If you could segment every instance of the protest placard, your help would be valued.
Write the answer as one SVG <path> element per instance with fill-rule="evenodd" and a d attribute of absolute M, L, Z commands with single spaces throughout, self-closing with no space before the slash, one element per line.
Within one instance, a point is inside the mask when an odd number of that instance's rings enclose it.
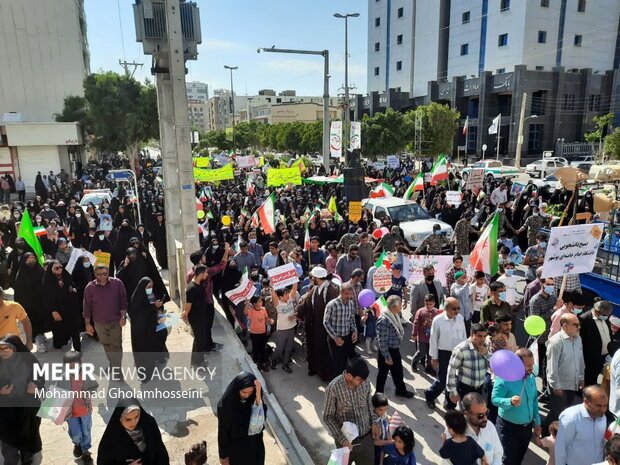
<path fill-rule="evenodd" d="M 360 201 L 350 201 L 349 203 L 349 207 L 348 214 L 350 221 L 355 222 L 357 222 L 361 220 L 362 212 L 362 205 Z"/>
<path fill-rule="evenodd" d="M 103 231 L 112 231 L 113 227 L 113 224 L 111 215 L 107 214 L 101 214 L 99 218 L 99 229 Z"/>
<path fill-rule="evenodd" d="M 469 173 L 465 186 L 465 190 L 470 190 L 479 189 L 483 187 L 485 170 L 483 169 L 472 169 Z"/>
<path fill-rule="evenodd" d="M 392 272 L 385 266 L 380 266 L 375 272 L 372 283 L 373 287 L 376 292 L 381 294 L 387 292 L 392 286 Z"/>
<path fill-rule="evenodd" d="M 447 285 L 446 274 L 453 262 L 453 256 L 433 255 L 410 255 L 408 256 L 403 256 L 403 268 L 402 275 L 406 278 L 409 283 L 415 283 L 420 281 L 424 278 L 423 271 L 424 267 L 431 264 L 435 270 L 435 277 L 440 280 L 444 287 Z M 473 270 L 469 265 L 469 256 L 463 256 L 463 267 L 466 271 L 468 276 L 473 276 Z"/>
<path fill-rule="evenodd" d="M 458 207 L 460 204 L 462 200 L 462 196 L 460 191 L 447 191 L 446 194 L 446 200 L 448 204 L 453 205 Z"/>
<path fill-rule="evenodd" d="M 234 179 L 234 168 L 232 164 L 228 164 L 223 167 L 216 169 L 210 169 L 194 168 L 194 175 L 195 181 L 207 182 L 211 182 Z"/>
<path fill-rule="evenodd" d="M 515 197 L 522 192 L 525 187 L 525 185 L 517 182 L 513 182 L 511 189 L 511 196 L 513 196 Z"/>
<path fill-rule="evenodd" d="M 94 254 L 96 261 L 94 265 L 95 266 L 99 265 L 103 265 L 109 268 L 110 265 L 111 255 L 110 253 L 101 251 L 95 251 Z"/>
<path fill-rule="evenodd" d="M 570 226 L 556 227 L 551 229 L 543 265 L 542 277 L 557 277 L 567 274 L 574 274 L 587 273 L 593 270 L 603 231 L 601 224 L 586 224 Z"/>
<path fill-rule="evenodd" d="M 247 273 L 244 273 L 240 284 L 238 287 L 232 290 L 225 293 L 226 297 L 228 297 L 235 306 L 242 302 L 251 297 L 256 293 L 256 289 L 252 281 L 248 279 Z"/>
<path fill-rule="evenodd" d="M 159 316 L 159 321 L 164 320 L 156 326 L 156 331 L 161 331 L 172 327 L 176 325 L 180 322 L 180 315 L 176 313 L 171 313 L 167 314 L 163 314 Z"/>
<path fill-rule="evenodd" d="M 237 166 L 240 168 L 248 168 L 253 167 L 256 165 L 256 161 L 254 156 L 237 156 L 236 158 Z"/>
<path fill-rule="evenodd" d="M 57 425 L 62 425 L 65 421 L 69 413 L 73 400 L 71 396 L 71 392 L 65 389 L 60 388 L 54 385 L 48 391 L 37 413 L 37 417 L 48 419 Z"/>
<path fill-rule="evenodd" d="M 209 168 L 210 166 L 211 161 L 210 157 L 196 157 L 194 160 L 195 166 L 198 168 Z"/>
<path fill-rule="evenodd" d="M 73 248 L 73 249 L 68 262 L 65 268 L 68 273 L 72 274 L 78 259 L 82 256 L 83 252 L 83 250 L 78 248 Z"/>
<path fill-rule="evenodd" d="M 267 186 L 272 186 L 276 187 L 285 185 L 289 184 L 297 185 L 301 185 L 302 182 L 301 177 L 301 173 L 298 165 L 288 168 L 269 168 L 267 172 Z"/>
<path fill-rule="evenodd" d="M 386 162 L 388 168 L 397 169 L 400 167 L 400 160 L 398 155 L 387 155 L 386 160 L 387 164 Z"/>
<path fill-rule="evenodd" d="M 268 274 L 270 282 L 271 287 L 275 290 L 281 289 L 298 282 L 299 280 L 296 269 L 292 263 L 289 263 L 284 265 L 268 270 Z"/>

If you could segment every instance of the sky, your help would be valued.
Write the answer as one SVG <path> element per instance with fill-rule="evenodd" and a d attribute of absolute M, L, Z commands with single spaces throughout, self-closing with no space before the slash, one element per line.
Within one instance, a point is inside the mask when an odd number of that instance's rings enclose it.
<path fill-rule="evenodd" d="M 352 92 L 366 94 L 367 30 L 367 0 L 195 0 L 200 9 L 202 38 L 197 61 L 188 61 L 187 81 L 201 81 L 209 84 L 210 90 L 230 87 L 230 71 L 224 69 L 224 65 L 240 67 L 234 74 L 235 93 L 239 95 L 255 95 L 260 89 L 295 90 L 299 96 L 321 96 L 323 92 L 323 57 L 309 56 L 257 52 L 258 47 L 267 47 L 330 51 L 330 96 L 337 96 L 344 84 L 344 20 L 332 17 L 334 13 L 360 13 L 360 18 L 349 18 L 349 84 L 357 88 Z M 112 70 L 122 72 L 118 59 L 145 63 L 134 75 L 139 79 L 152 78 L 150 74 L 151 58 L 143 54 L 141 44 L 136 42 L 133 14 L 133 0 L 84 0 L 88 25 L 88 38 L 91 57 L 91 72 Z"/>

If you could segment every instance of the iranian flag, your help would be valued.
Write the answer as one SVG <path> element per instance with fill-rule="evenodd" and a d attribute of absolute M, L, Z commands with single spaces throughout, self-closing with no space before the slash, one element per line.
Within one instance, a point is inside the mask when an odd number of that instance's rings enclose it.
<path fill-rule="evenodd" d="M 304 246 L 304 250 L 310 250 L 310 245 L 311 247 L 310 240 L 309 225 L 311 217 L 309 215 L 305 222 L 305 227 Z"/>
<path fill-rule="evenodd" d="M 209 210 L 206 214 L 207 219 L 214 219 L 213 213 L 210 211 Z"/>
<path fill-rule="evenodd" d="M 265 201 L 257 210 L 259 222 L 263 229 L 266 234 L 271 234 L 275 233 L 276 221 L 275 215 L 274 198 L 272 193 Z"/>
<path fill-rule="evenodd" d="M 482 233 L 470 255 L 470 263 L 473 269 L 477 271 L 482 271 L 486 274 L 491 275 L 495 275 L 498 271 L 498 252 L 497 248 L 499 224 L 499 213 L 495 213 L 494 217 Z"/>
<path fill-rule="evenodd" d="M 424 175 L 421 171 L 408 188 L 403 196 L 403 200 L 410 200 L 410 199 L 414 192 L 419 191 L 424 191 Z"/>
<path fill-rule="evenodd" d="M 378 198 L 385 197 L 383 198 L 393 197 L 394 190 L 389 184 L 385 183 L 380 183 L 379 185 L 374 188 L 371 192 L 371 198 Z"/>
<path fill-rule="evenodd" d="M 378 318 L 381 314 L 387 312 L 388 310 L 388 306 L 387 301 L 384 296 L 382 296 L 374 302 L 371 307 L 375 312 L 375 316 Z"/>
<path fill-rule="evenodd" d="M 376 262 L 374 263 L 375 268 L 380 268 L 378 267 L 385 266 L 389 271 L 391 268 L 391 263 L 389 259 L 387 251 L 383 251 Z"/>
<path fill-rule="evenodd" d="M 253 196 L 255 191 L 254 185 L 251 181 L 249 176 L 247 176 L 246 179 L 246 191 L 249 196 Z"/>
<path fill-rule="evenodd" d="M 436 185 L 439 181 L 448 180 L 448 173 L 447 160 L 443 154 L 441 154 L 436 161 L 433 166 L 431 172 L 431 181 L 430 181 L 432 185 Z"/>
<path fill-rule="evenodd" d="M 36 236 L 39 237 L 47 235 L 47 232 L 45 228 L 43 227 L 36 227 L 32 229 L 34 230 L 33 231 Z"/>
<path fill-rule="evenodd" d="M 468 116 L 467 116 L 465 121 L 462 133 L 466 136 L 468 134 L 468 130 L 469 124 Z"/>
<path fill-rule="evenodd" d="M 257 212 L 254 212 L 250 219 L 250 224 L 252 228 L 258 228 L 259 224 L 259 220 Z"/>

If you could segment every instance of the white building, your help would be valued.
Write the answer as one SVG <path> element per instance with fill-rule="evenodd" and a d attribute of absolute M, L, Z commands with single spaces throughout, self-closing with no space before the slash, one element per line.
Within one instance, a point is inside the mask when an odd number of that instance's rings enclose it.
<path fill-rule="evenodd" d="M 512 72 L 517 65 L 526 65 L 530 70 L 549 71 L 560 66 L 567 70 L 591 68 L 596 74 L 618 68 L 620 61 L 619 29 L 620 1 L 616 0 L 420 0 L 368 0 L 368 92 L 383 92 L 390 88 L 408 92 L 411 97 L 426 96 L 428 91 L 428 81 L 449 81 L 456 76 L 477 77 L 484 71 L 500 74 Z"/>
<path fill-rule="evenodd" d="M 86 32 L 86 23 L 83 0 L 0 0 L 0 113 L 20 112 L 27 121 L 48 122 L 53 120 L 53 115 L 62 111 L 64 96 L 83 94 L 83 80 L 90 71 L 90 62 Z"/>
<path fill-rule="evenodd" d="M 209 100 L 209 96 L 208 85 L 204 83 L 198 81 L 186 82 L 186 92 L 187 100 L 206 102 Z"/>

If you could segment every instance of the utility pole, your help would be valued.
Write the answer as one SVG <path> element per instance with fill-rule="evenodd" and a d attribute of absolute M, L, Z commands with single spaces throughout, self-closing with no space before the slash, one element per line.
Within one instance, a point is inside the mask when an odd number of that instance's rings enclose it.
<path fill-rule="evenodd" d="M 498 122 L 497 135 L 497 139 L 496 156 L 496 160 L 499 160 L 500 144 L 501 124 L 501 113 L 500 113 Z"/>
<path fill-rule="evenodd" d="M 230 70 L 231 92 L 231 97 L 230 108 L 232 115 L 232 140 L 233 150 L 235 150 L 235 106 L 234 98 L 233 75 L 233 71 L 238 69 L 238 66 L 231 66 L 225 65 L 224 68 Z"/>
<path fill-rule="evenodd" d="M 344 105 L 343 136 L 342 147 L 345 152 L 345 154 L 348 153 L 350 141 L 350 125 L 349 121 L 350 117 L 350 98 L 349 94 L 348 71 L 348 17 L 359 17 L 360 13 L 344 14 L 337 13 L 333 16 L 340 19 L 344 19 L 345 23 L 345 81 L 344 88 L 345 92 L 344 99 Z"/>
<path fill-rule="evenodd" d="M 524 92 L 522 96 L 521 110 L 520 113 L 519 125 L 517 143 L 515 162 L 515 167 L 520 168 L 521 157 L 522 153 L 523 137 L 523 133 L 525 118 L 526 107 L 527 97 L 527 93 Z"/>
<path fill-rule="evenodd" d="M 133 62 L 121 61 L 119 58 L 119 65 L 124 69 L 126 77 L 133 77 L 138 67 L 142 67 L 144 63 L 138 63 L 134 61 Z M 130 67 L 133 67 L 133 69 L 130 74 Z"/>
<path fill-rule="evenodd" d="M 323 103 L 323 157 L 326 173 L 329 173 L 330 159 L 330 147 L 329 132 L 330 128 L 329 99 L 329 50 L 317 51 L 286 49 L 276 49 L 275 46 L 270 48 L 258 48 L 257 53 L 263 52 L 295 54 L 310 55 L 319 55 L 324 57 L 324 80 Z"/>

